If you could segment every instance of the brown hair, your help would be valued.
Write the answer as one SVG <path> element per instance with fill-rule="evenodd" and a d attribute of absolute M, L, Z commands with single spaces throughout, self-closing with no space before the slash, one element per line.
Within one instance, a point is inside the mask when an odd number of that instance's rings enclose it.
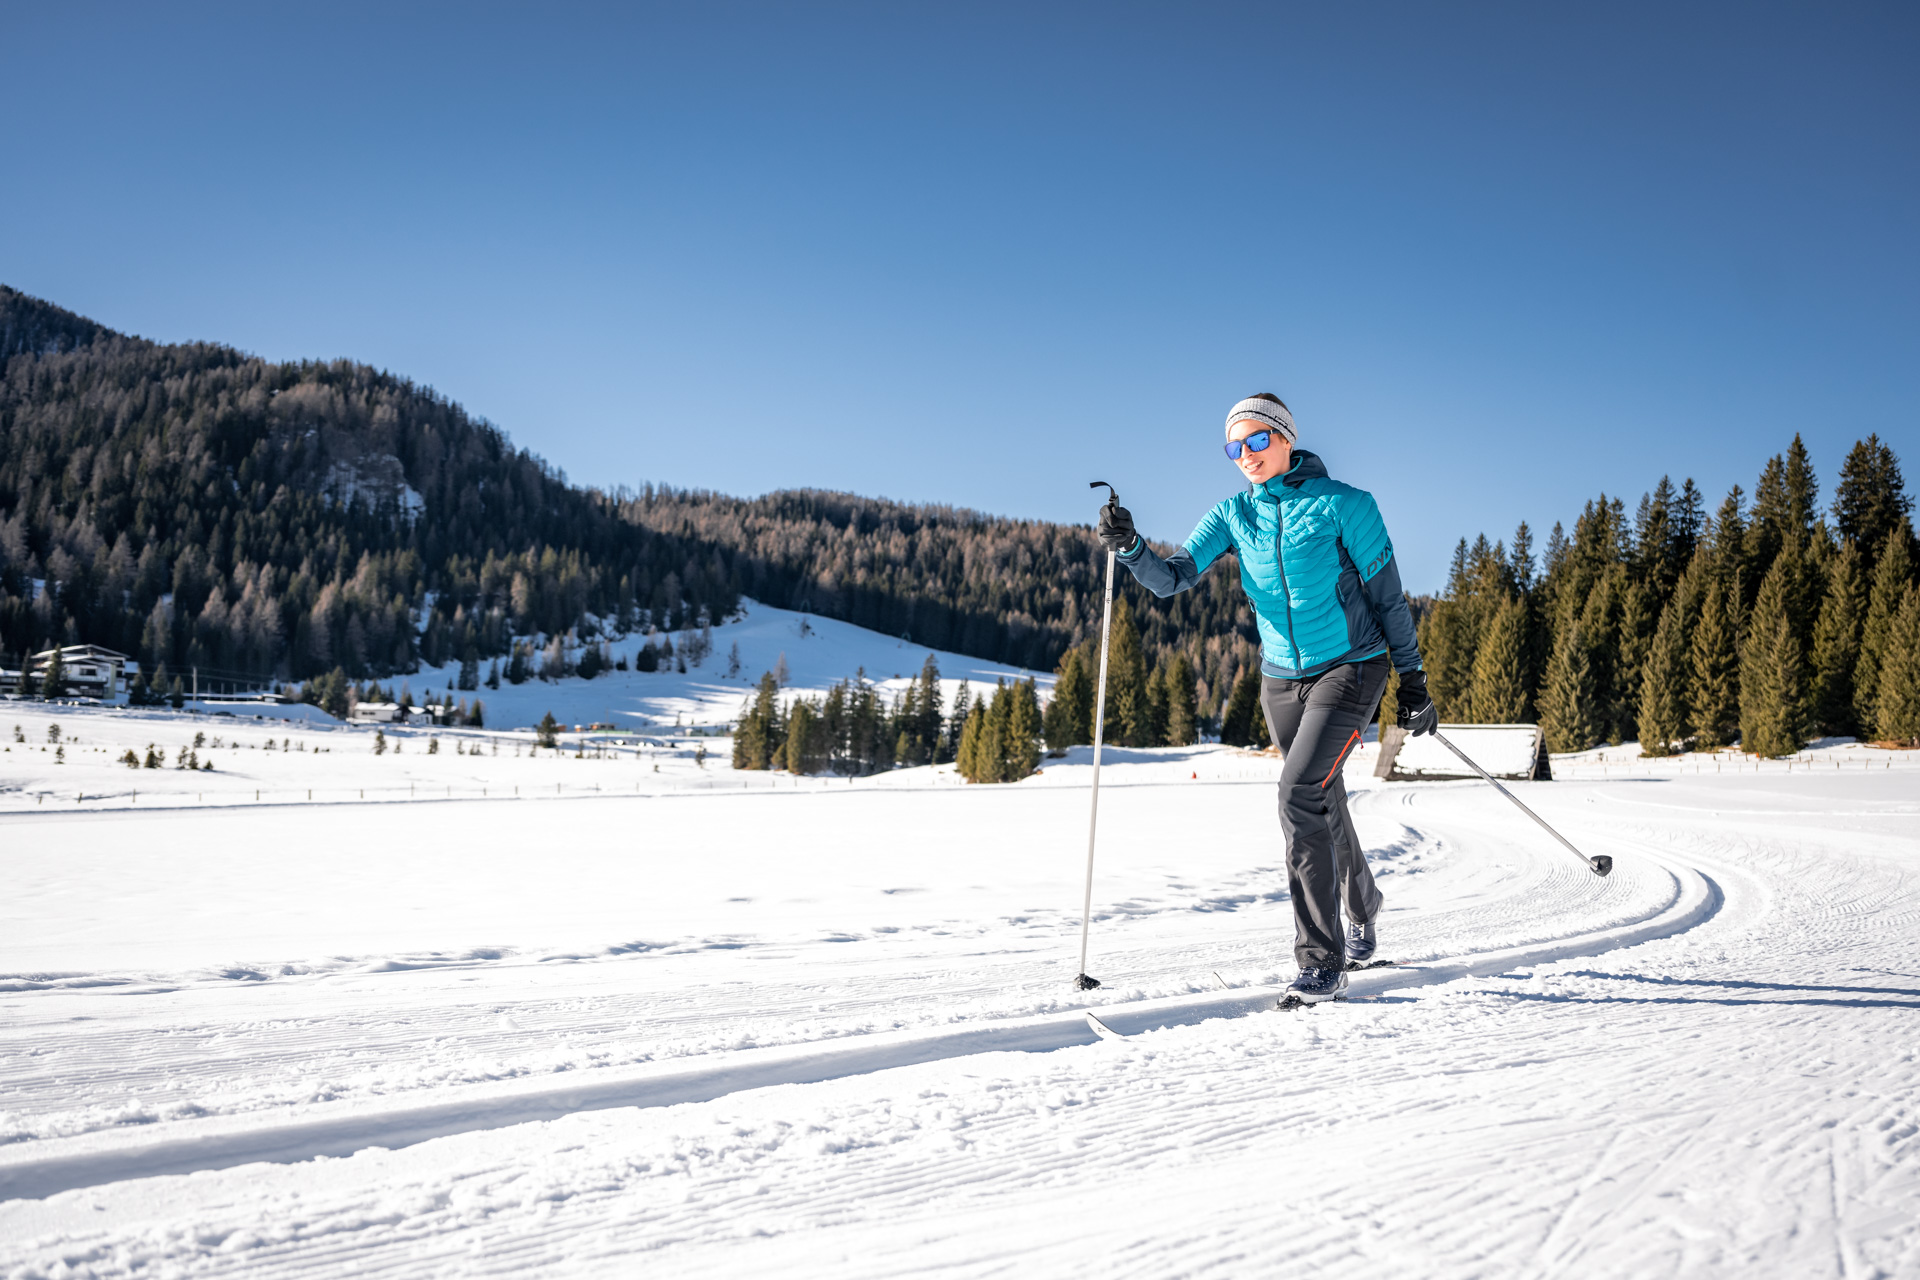
<path fill-rule="evenodd" d="M 1276 395 L 1269 393 L 1258 393 L 1247 398 L 1267 401 L 1278 405 L 1284 409 L 1290 414 L 1290 408 Z"/>

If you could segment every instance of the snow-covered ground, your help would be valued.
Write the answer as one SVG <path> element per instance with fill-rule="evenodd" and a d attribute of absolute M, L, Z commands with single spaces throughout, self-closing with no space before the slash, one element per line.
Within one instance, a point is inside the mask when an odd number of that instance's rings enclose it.
<path fill-rule="evenodd" d="M 833 782 L 732 774 L 723 741 L 673 736 L 621 756 L 525 755 L 526 734 L 413 735 L 400 754 L 372 755 L 370 731 L 21 707 L 0 714 L 0 1209 L 0 1275 L 790 1275 L 1897 1276 L 1920 1274 L 1920 756 L 1834 744 L 1764 767 L 1728 756 L 1634 763 L 1625 749 L 1554 762 L 1560 782 L 1508 785 L 1585 849 L 1617 858 L 1614 876 L 1596 880 L 1482 783 L 1377 784 L 1369 748 L 1347 770 L 1361 828 L 1386 896 L 1381 951 L 1403 964 L 1357 975 L 1351 1002 L 1290 1015 L 1268 1011 L 1293 966 L 1271 758 L 1214 747 L 1106 755 L 1091 970 L 1106 986 L 1075 992 L 1088 773 L 1085 750 L 1012 787 L 964 787 L 944 768 Z M 220 736 L 213 774 L 171 768 L 190 730 Z M 152 737 L 169 752 L 166 770 L 128 770 L 110 758 Z M 1097 1007 L 1129 1040 L 1096 1040 L 1080 1008 Z M 80 801 L 80 776 L 131 793 Z M 46 749 L 49 719 L 60 721 L 66 763 Z"/>

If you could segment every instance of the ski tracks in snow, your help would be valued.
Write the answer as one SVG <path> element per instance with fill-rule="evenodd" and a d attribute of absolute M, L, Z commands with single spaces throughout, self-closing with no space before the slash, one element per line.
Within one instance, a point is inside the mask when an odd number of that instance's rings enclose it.
<path fill-rule="evenodd" d="M 1388 876 L 1387 952 L 1417 965 L 1367 973 L 1356 1001 L 1286 1016 L 1192 1019 L 1252 996 L 1218 992 L 1096 1005 L 1135 1036 L 1032 1054 L 976 1043 L 970 1052 L 660 1106 L 588 1111 L 334 1159 L 121 1181 L 0 1207 L 10 1275 L 126 1274 L 172 1267 L 188 1274 L 584 1274 L 643 1264 L 651 1275 L 719 1275 L 776 1267 L 791 1275 L 1001 1274 L 1236 1275 L 1334 1269 L 1352 1275 L 1657 1274 L 1897 1275 L 1919 1269 L 1920 1091 L 1911 1028 L 1920 997 L 1912 834 L 1859 814 L 1730 817 L 1725 786 L 1659 813 L 1617 785 L 1530 788 L 1526 798 L 1589 852 L 1613 852 L 1621 869 L 1603 883 L 1508 819 L 1489 792 L 1447 786 L 1382 789 L 1361 799 L 1362 823 L 1393 823 L 1442 875 Z M 1150 922 L 1116 917 L 1107 959 L 1122 984 L 1165 944 Z M 1249 934 L 1226 929 L 1222 942 L 1186 947 L 1181 962 L 1271 977 Z M 969 1026 L 1038 1029 L 1076 1017 L 1063 1001 L 1062 1016 L 986 1017 Z M 894 1032 L 896 1048 L 928 1037 Z"/>

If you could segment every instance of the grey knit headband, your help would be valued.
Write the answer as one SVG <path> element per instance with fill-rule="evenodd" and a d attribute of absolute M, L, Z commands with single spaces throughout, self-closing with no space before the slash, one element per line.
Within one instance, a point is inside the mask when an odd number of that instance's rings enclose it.
<path fill-rule="evenodd" d="M 1290 446 L 1296 442 L 1297 436 L 1295 425 L 1288 410 L 1282 405 L 1261 398 L 1249 398 L 1236 403 L 1227 416 L 1226 429 L 1229 434 L 1234 423 L 1243 420 L 1254 420 L 1277 431 Z"/>

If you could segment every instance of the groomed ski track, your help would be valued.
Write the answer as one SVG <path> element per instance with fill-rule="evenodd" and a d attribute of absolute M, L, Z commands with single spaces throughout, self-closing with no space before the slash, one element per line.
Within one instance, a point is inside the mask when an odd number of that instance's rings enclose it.
<path fill-rule="evenodd" d="M 1091 1009 L 1120 1036 L 1271 1011 L 1281 991 L 1273 986 L 1246 984 L 1215 993 L 1107 1003 L 1092 1000 L 1057 1013 L 992 1021 L 945 1030 L 869 1034 L 824 1042 L 707 1054 L 692 1062 L 566 1074 L 559 1080 L 523 1080 L 439 1089 L 431 1101 L 332 1103 L 321 1114 L 263 1122 L 256 1114 L 148 1124 L 132 1132 L 109 1130 L 0 1148 L 0 1200 L 42 1197 L 112 1182 L 228 1168 L 258 1162 L 286 1163 L 348 1155 L 372 1147 L 392 1150 L 458 1134 L 552 1120 L 583 1111 L 707 1102 L 747 1090 L 814 1083 L 924 1063 L 999 1052 L 1041 1053 L 1098 1042 L 1083 1013 Z M 1685 932 L 1714 916 L 1726 902 L 1725 869 L 1714 874 L 1657 846 L 1615 838 L 1588 841 L 1587 851 L 1615 856 L 1614 881 L 1656 887 L 1655 904 L 1635 919 L 1530 944 L 1399 964 L 1352 974 L 1347 1001 L 1361 1001 L 1466 978 L 1491 976 L 1531 965 L 1582 958 Z M 1573 893 L 1603 883 L 1543 837 L 1523 844 L 1546 879 Z M 1362 794 L 1361 807 L 1409 807 L 1429 785 Z M 1449 835 L 1470 846 L 1474 835 L 1435 828 L 1424 835 Z"/>

